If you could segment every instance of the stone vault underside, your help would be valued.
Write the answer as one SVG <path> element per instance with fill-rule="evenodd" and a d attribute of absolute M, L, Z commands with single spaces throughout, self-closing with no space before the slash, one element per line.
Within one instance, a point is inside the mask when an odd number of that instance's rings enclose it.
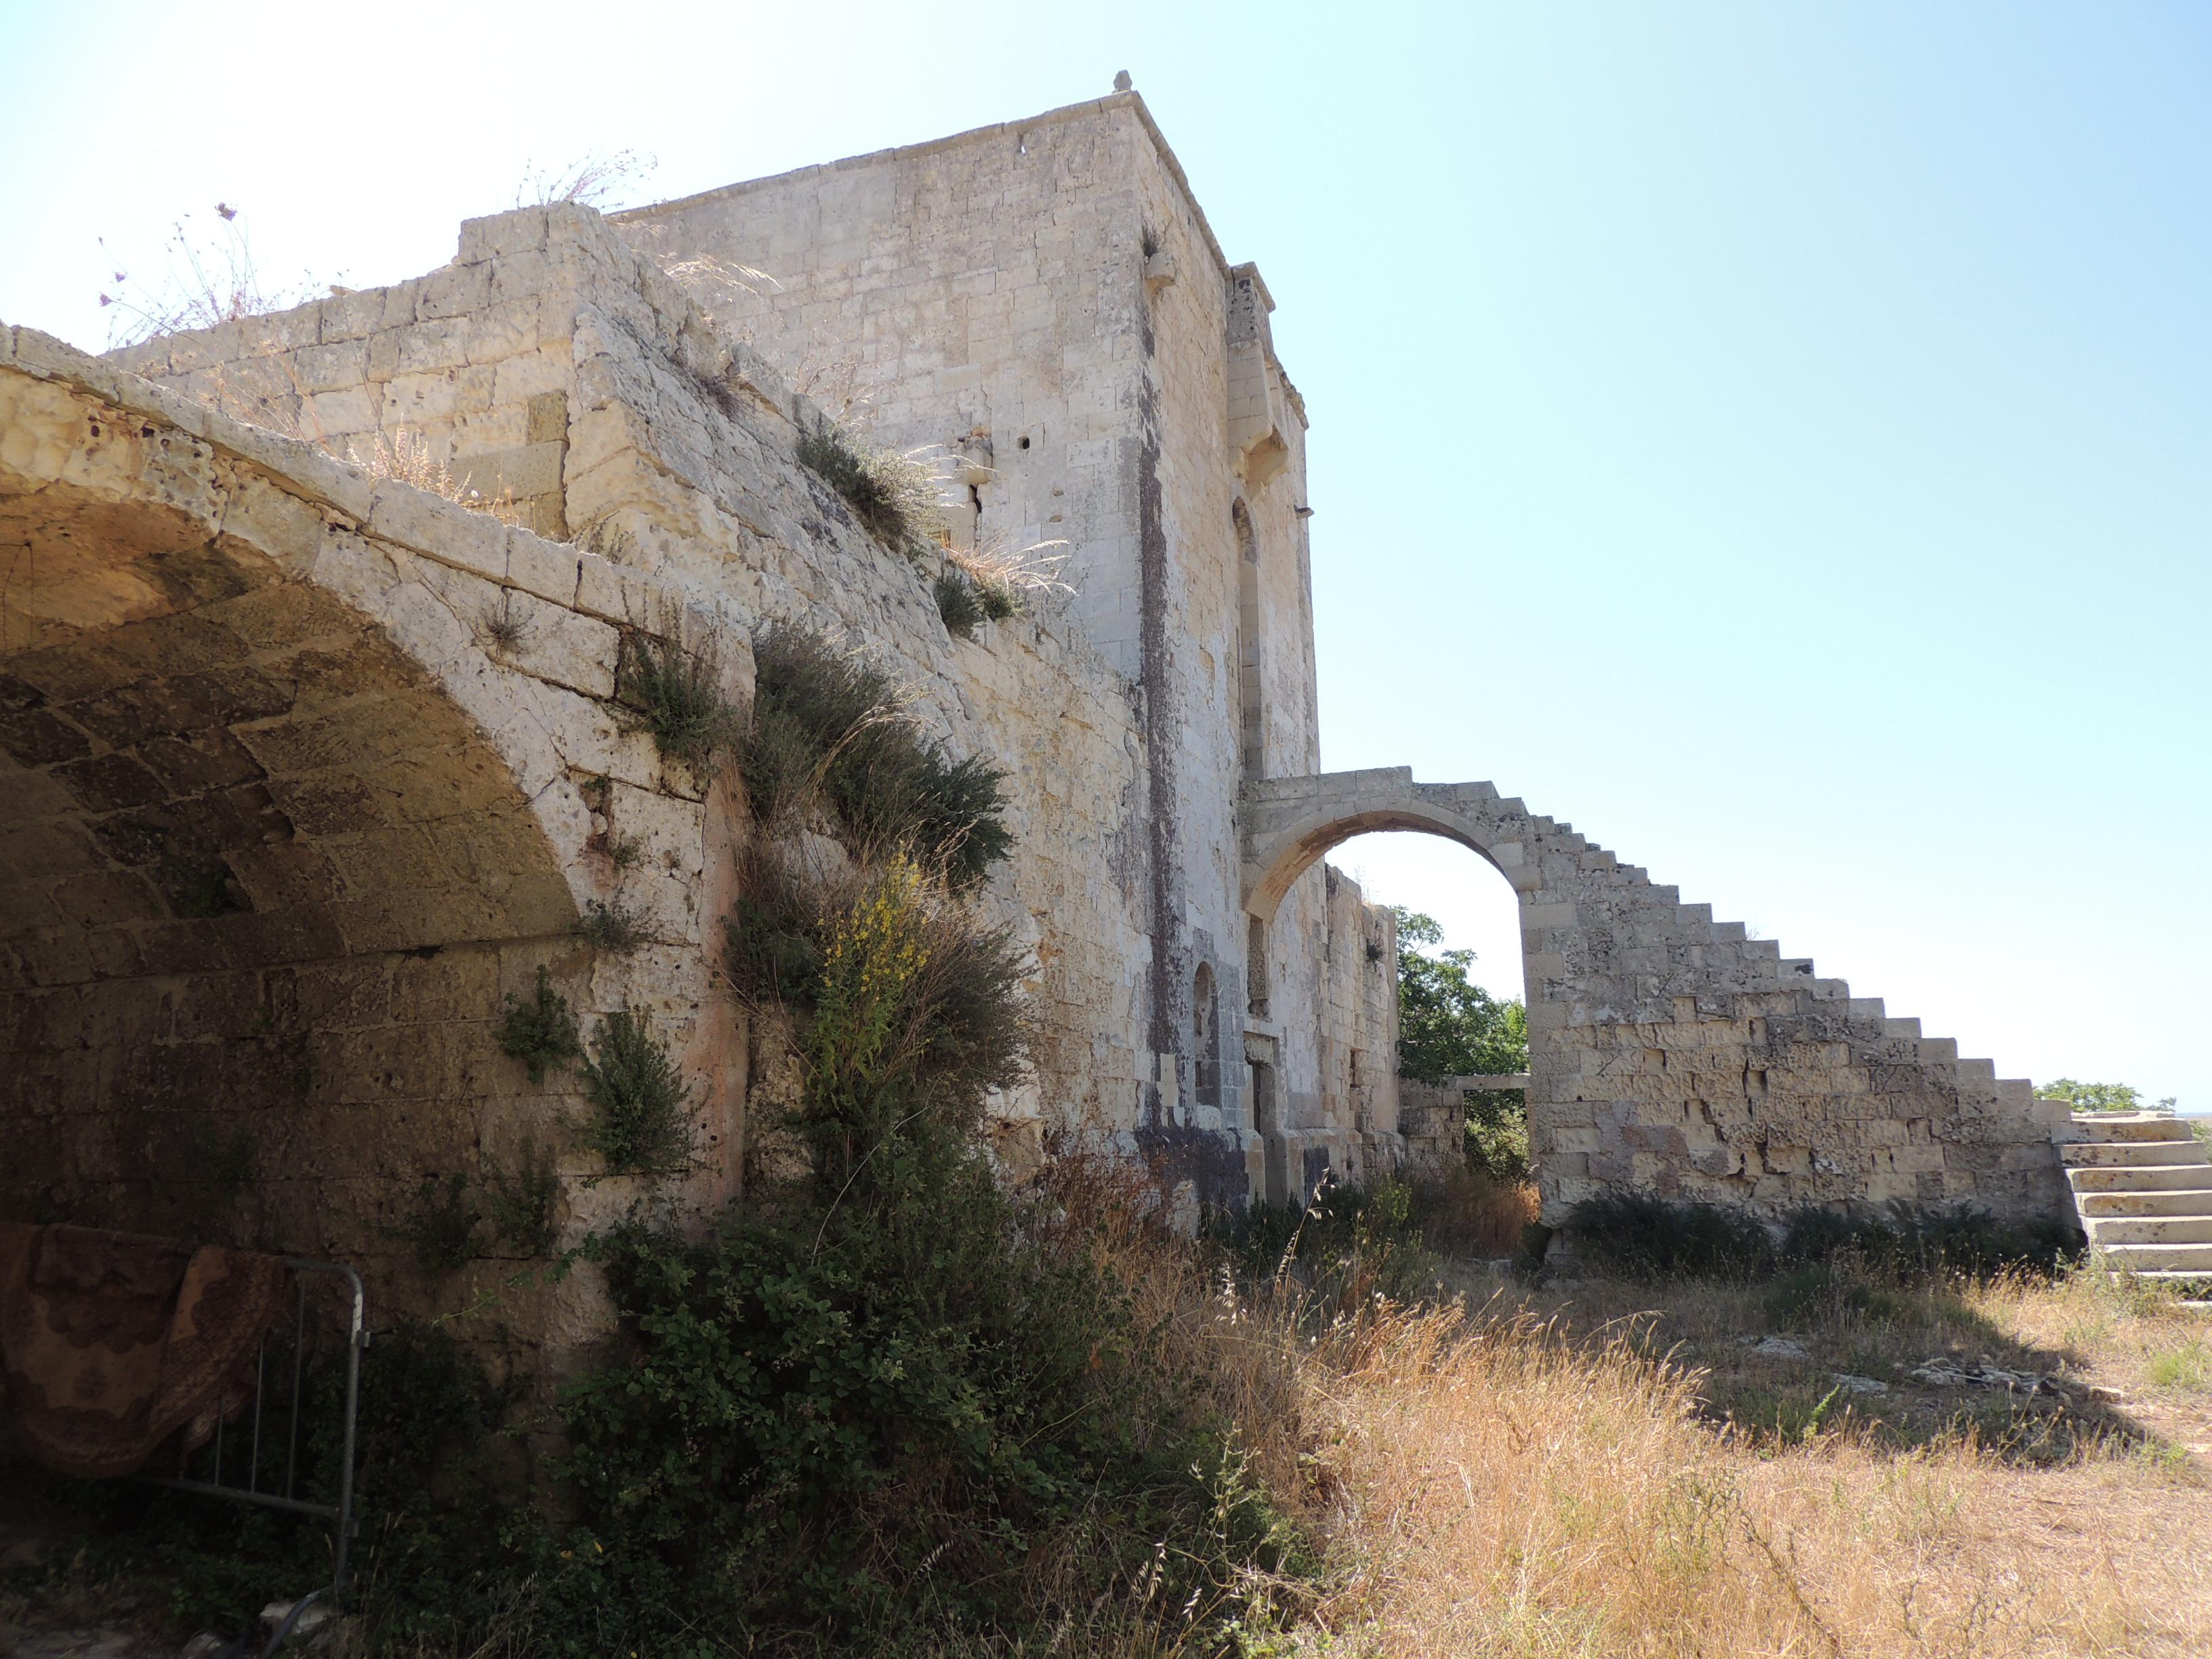
<path fill-rule="evenodd" d="M 578 913 L 569 881 L 511 764 L 373 607 L 286 558 L 307 509 L 187 434 L 55 386 L 10 379 L 0 473 L 0 1200 L 9 1213 L 257 1240 L 293 1249 L 357 1255 L 386 1253 L 396 1194 L 477 1147 L 498 1081 L 489 1033 L 502 945 L 560 936 Z"/>

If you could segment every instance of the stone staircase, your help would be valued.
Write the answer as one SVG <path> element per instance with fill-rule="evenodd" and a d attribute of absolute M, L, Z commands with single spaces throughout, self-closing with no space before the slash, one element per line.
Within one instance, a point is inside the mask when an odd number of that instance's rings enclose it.
<path fill-rule="evenodd" d="M 1731 921 L 1575 830 L 1483 783 L 1425 784 L 1398 767 L 1248 783 L 1240 803 L 1244 893 L 1252 915 L 1269 916 L 1297 877 L 1349 830 L 1414 828 L 1478 848 L 1520 893 L 1532 1060 L 1528 1084 L 1535 1158 L 1547 1219 L 1607 1190 L 1656 1189 L 1723 1203 L 1747 1202 L 1771 1217 L 1806 1206 L 1967 1204 L 2015 1218 L 2069 1218 L 2070 1199 L 2056 1143 L 2074 1138 L 2069 1109 L 1923 1026 Z"/>
<path fill-rule="evenodd" d="M 2075 1114 L 2071 1120 L 2075 1138 L 2060 1148 L 2078 1215 L 2094 1251 L 2102 1264 L 2149 1277 L 2172 1279 L 2212 1279 L 2212 1151 L 2193 1135 L 2187 1122 L 2161 1113 Z"/>

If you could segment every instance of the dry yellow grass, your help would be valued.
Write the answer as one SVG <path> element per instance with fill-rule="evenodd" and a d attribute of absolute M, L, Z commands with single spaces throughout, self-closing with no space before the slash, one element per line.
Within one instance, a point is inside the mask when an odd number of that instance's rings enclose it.
<path fill-rule="evenodd" d="M 1495 1284 L 1468 1265 L 1445 1262 L 1439 1302 L 1396 1307 L 1357 1280 L 1324 1310 L 1284 1285 L 1232 1295 L 1206 1280 L 1197 1256 L 1130 1235 L 1122 1265 L 1184 1358 L 1207 1368 L 1252 1466 L 1320 1541 L 1328 1565 L 1317 1597 L 1288 1586 L 1277 1601 L 1290 1627 L 1255 1647 L 1269 1655 L 1512 1656 L 1516 1659 L 1780 1659 L 1786 1656 L 2142 1659 L 2212 1654 L 2211 1367 L 2199 1364 L 2212 1324 L 2160 1291 L 2087 1273 L 1870 1293 L 1845 1281 L 1826 1299 L 1777 1302 L 1775 1285 L 1583 1284 L 1547 1291 Z M 1913 1382 L 1909 1367 L 1944 1353 L 2065 1376 L 2065 1394 L 2021 1398 Z M 1832 1380 L 1848 1364 L 1898 1379 L 1856 1403 Z M 1749 1346 L 1785 1327 L 1802 1354 L 1776 1359 Z M 1116 1640 L 1091 1651 L 1154 1651 Z"/>
<path fill-rule="evenodd" d="M 1891 1450 L 1845 1430 L 1785 1447 L 1708 1423 L 1699 1413 L 1702 1373 L 1651 1359 L 1626 1330 L 1592 1345 L 1505 1299 L 1480 1312 L 1386 1310 L 1303 1352 L 1296 1365 L 1298 1405 L 1317 1441 L 1319 1522 L 1341 1577 L 1316 1621 L 1347 1651 L 1385 1655 L 1639 1656 L 1920 1655 L 2200 1655 L 2212 1651 L 2212 1592 L 2203 1563 L 2212 1540 L 2212 1504 L 2195 1469 L 2115 1445 L 2042 1469 L 2011 1466 L 1966 1436 L 1919 1449 Z"/>

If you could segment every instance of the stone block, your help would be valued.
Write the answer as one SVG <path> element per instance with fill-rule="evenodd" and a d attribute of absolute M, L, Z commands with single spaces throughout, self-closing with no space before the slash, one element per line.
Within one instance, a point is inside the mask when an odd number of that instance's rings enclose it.
<path fill-rule="evenodd" d="M 520 671 L 594 699 L 608 699 L 614 694 L 620 635 L 613 626 L 532 596 L 525 590 L 510 590 L 501 615 L 520 631 L 513 643 L 495 648 L 501 659 Z"/>
<path fill-rule="evenodd" d="M 507 528 L 507 578 L 512 585 L 536 596 L 565 606 L 573 606 L 576 599 L 580 573 L 579 554 L 574 547 L 548 541 L 517 526 Z"/>

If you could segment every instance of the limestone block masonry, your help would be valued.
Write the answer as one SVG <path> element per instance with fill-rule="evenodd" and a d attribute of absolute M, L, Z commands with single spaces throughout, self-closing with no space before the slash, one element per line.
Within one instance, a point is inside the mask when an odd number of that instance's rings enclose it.
<path fill-rule="evenodd" d="M 1300 1197 L 1328 1170 L 1356 1178 L 1401 1161 L 1437 1106 L 1400 1117 L 1393 919 L 1321 859 L 1365 829 L 1445 835 L 1488 858 L 1520 892 L 1530 1002 L 1534 1143 L 1548 1218 L 1611 1187 L 1783 1209 L 1889 1198 L 2069 1214 L 2053 1138 L 2075 1138 L 2062 1111 L 1731 926 L 1486 785 L 1419 786 L 1403 771 L 1320 775 L 1303 402 L 1275 354 L 1260 272 L 1227 260 L 1141 100 L 1128 94 L 607 219 L 568 204 L 467 222 L 453 262 L 420 278 L 90 358 L 28 328 L 0 327 L 0 1215 L 113 1224 L 349 1259 L 392 1312 L 482 1304 L 553 1375 L 607 1329 L 586 1274 L 547 1285 L 520 1272 L 537 1248 L 477 1227 L 466 1267 L 439 1268 L 410 1241 L 451 1178 L 494 1184 L 550 1158 L 557 1242 L 571 1243 L 645 1193 L 577 1148 L 574 1075 L 533 1079 L 497 1042 L 503 1010 L 546 981 L 592 1030 L 617 1012 L 643 1018 L 678 1060 L 699 1116 L 698 1168 L 655 1189 L 694 1215 L 744 1197 L 764 1059 L 716 970 L 746 813 L 733 781 L 663 761 L 616 684 L 628 638 L 682 635 L 746 704 L 759 626 L 801 623 L 867 656 L 948 752 L 1004 766 L 1013 850 L 978 899 L 1029 948 L 1034 1075 L 996 1106 L 995 1133 L 1014 1162 L 1059 1130 L 1144 1157 L 1180 1206 Z M 1063 543 L 1074 592 L 953 637 L 916 562 L 876 540 L 796 451 L 836 411 L 879 443 L 956 453 L 945 504 L 954 544 Z M 605 906 L 637 919 L 636 949 L 592 948 L 575 925 Z"/>
<path fill-rule="evenodd" d="M 1487 859 L 1516 888 L 1521 913 L 1531 1054 L 1527 1099 L 1545 1219 L 1558 1224 L 1580 1199 L 1619 1188 L 1740 1206 L 1774 1217 L 1799 1206 L 1899 1200 L 1916 1205 L 1969 1203 L 2007 1215 L 2049 1219 L 2066 1213 L 2056 1139 L 2075 1133 L 2065 1103 L 2038 1099 L 2027 1080 L 1997 1080 L 1990 1061 L 1960 1059 L 1952 1041 L 1923 1037 L 1917 1019 L 1889 1018 L 1880 999 L 1853 997 L 1848 985 L 1712 916 L 1563 824 L 1534 814 L 1488 784 L 1418 785 L 1402 768 L 1257 782 L 1244 795 L 1243 866 L 1247 902 L 1263 916 L 1304 868 L 1346 837 L 1378 830 L 1410 830 L 1455 840 Z"/>

